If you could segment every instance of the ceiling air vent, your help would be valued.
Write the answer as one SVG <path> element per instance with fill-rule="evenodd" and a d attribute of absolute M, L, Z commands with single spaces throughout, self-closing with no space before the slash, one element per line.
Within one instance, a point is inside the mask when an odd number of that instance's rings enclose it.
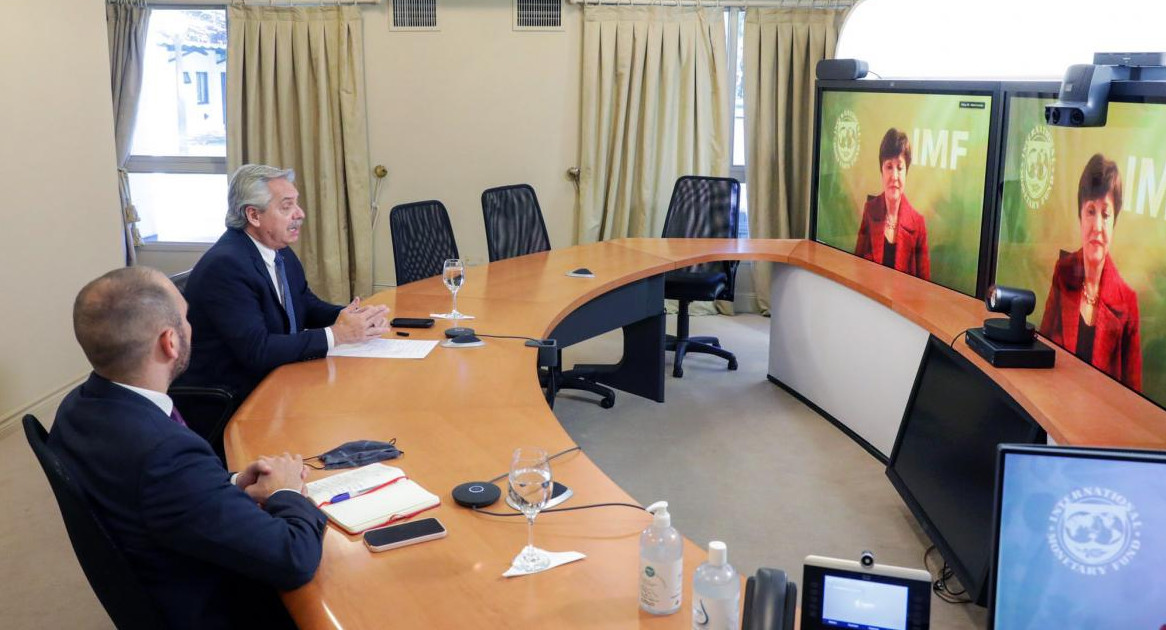
<path fill-rule="evenodd" d="M 562 31 L 562 0 L 514 0 L 514 31 Z"/>
<path fill-rule="evenodd" d="M 437 16 L 437 0 L 391 0 L 392 11 L 391 16 L 391 30 L 408 31 L 438 31 Z"/>

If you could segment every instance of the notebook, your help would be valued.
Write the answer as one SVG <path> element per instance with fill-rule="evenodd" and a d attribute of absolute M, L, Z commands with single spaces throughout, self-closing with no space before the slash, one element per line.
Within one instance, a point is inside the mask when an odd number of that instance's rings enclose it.
<path fill-rule="evenodd" d="M 323 511 L 332 522 L 350 534 L 357 534 L 372 528 L 405 519 L 440 505 L 440 498 L 424 489 L 414 481 L 409 479 L 401 469 L 380 463 L 373 464 L 341 473 L 307 484 L 308 497 Z"/>

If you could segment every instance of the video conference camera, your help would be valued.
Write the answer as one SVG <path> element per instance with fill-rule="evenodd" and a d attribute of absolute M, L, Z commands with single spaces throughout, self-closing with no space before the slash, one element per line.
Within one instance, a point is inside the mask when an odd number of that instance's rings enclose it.
<path fill-rule="evenodd" d="M 1051 368 L 1055 361 L 1055 354 L 1053 350 L 1035 338 L 1035 330 L 1026 317 L 1034 311 L 1036 303 L 1035 294 L 1030 290 L 996 285 L 989 288 L 985 298 L 985 306 L 989 312 L 1008 314 L 1008 318 L 992 318 L 984 320 L 983 327 L 968 329 L 966 338 L 967 345 L 995 367 Z"/>
<path fill-rule="evenodd" d="M 1110 88 L 1113 81 L 1166 80 L 1166 53 L 1146 53 L 1094 53 L 1093 64 L 1078 64 L 1068 67 L 1061 84 L 1057 101 L 1045 107 L 1045 118 L 1049 125 L 1067 127 L 1097 127 L 1106 125 Z"/>
<path fill-rule="evenodd" d="M 1026 317 L 1035 310 L 1035 294 L 1030 290 L 994 285 L 988 291 L 984 304 L 990 312 L 1009 314 L 1009 319 L 997 318 L 984 320 L 984 334 L 991 339 L 1007 343 L 1029 343 L 1035 338 L 1035 330 L 1033 325 L 1028 323 Z"/>

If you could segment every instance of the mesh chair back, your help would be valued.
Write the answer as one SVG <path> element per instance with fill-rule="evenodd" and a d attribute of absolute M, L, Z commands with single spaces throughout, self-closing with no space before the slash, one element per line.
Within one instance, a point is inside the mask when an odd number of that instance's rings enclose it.
<path fill-rule="evenodd" d="M 122 552 L 115 544 L 90 508 L 89 502 L 60 459 L 47 447 L 47 433 L 36 417 L 26 414 L 22 419 L 26 437 L 49 481 L 56 499 L 75 553 L 91 587 L 119 630 L 161 628 L 166 626 L 153 601 L 141 585 Z"/>
<path fill-rule="evenodd" d="M 671 198 L 662 236 L 666 238 L 736 238 L 738 234 L 740 185 L 738 181 L 732 178 L 684 176 L 677 180 Z M 720 271 L 726 273 L 728 280 L 727 288 L 717 299 L 732 300 L 737 262 L 722 261 L 698 264 L 684 269 L 687 273 L 708 273 Z"/>
<path fill-rule="evenodd" d="M 481 197 L 489 257 L 490 262 L 550 250 L 549 239 L 539 204 L 533 188 L 524 184 L 487 189 Z"/>
<path fill-rule="evenodd" d="M 432 200 L 400 205 L 393 208 L 390 213 L 390 223 L 397 283 L 398 286 L 431 277 L 441 275 L 443 264 L 446 259 L 460 258 L 447 210 L 440 201 Z"/>

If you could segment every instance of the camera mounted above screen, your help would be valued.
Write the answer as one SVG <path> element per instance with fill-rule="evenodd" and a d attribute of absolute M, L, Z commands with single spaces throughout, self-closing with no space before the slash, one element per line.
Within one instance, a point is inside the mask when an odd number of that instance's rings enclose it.
<path fill-rule="evenodd" d="M 1145 81 L 1166 79 L 1166 53 L 1094 53 L 1093 64 L 1076 64 L 1068 67 L 1061 84 L 1057 101 L 1045 108 L 1046 123 L 1054 126 L 1073 127 L 1098 127 L 1106 124 L 1110 88 L 1113 81 Z"/>
<path fill-rule="evenodd" d="M 988 311 L 1009 314 L 1008 318 L 992 318 L 984 320 L 983 328 L 975 328 L 967 330 L 967 344 L 992 365 L 1001 367 L 1052 368 L 1055 361 L 1055 354 L 1051 348 L 1036 339 L 1034 325 L 1027 323 L 1027 316 L 1033 312 L 1036 303 L 1035 294 L 1026 289 L 994 285 L 988 289 L 984 303 Z"/>
<path fill-rule="evenodd" d="M 855 80 L 863 78 L 868 74 L 868 62 L 856 59 L 823 59 L 818 62 L 815 69 L 817 78 L 821 80 Z"/>

